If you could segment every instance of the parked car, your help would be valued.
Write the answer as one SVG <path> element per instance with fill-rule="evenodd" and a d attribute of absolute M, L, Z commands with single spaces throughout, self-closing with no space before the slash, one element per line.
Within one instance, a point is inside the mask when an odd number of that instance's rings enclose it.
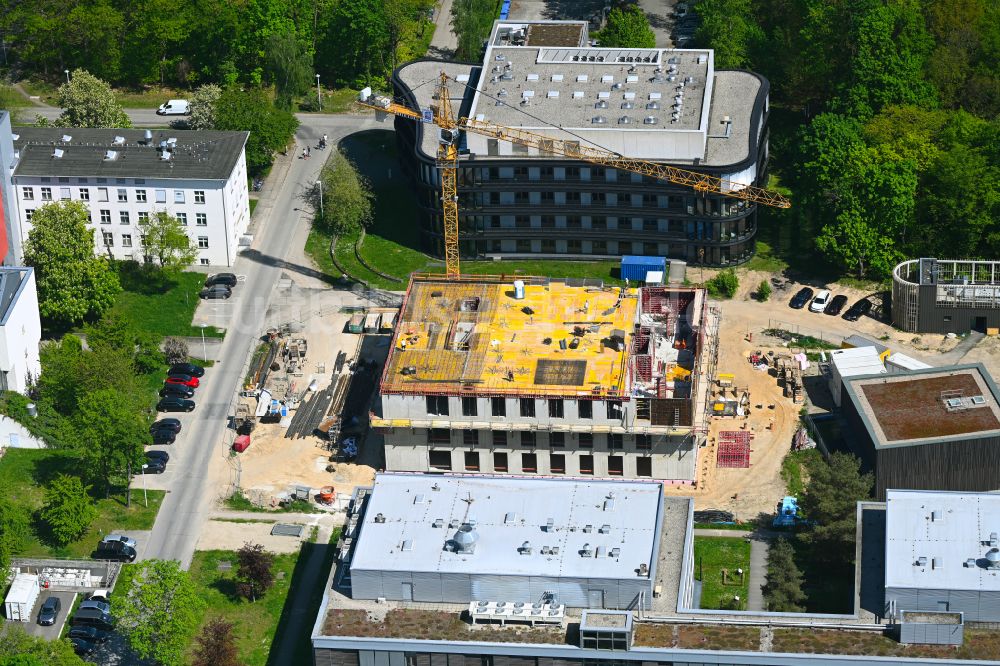
<path fill-rule="evenodd" d="M 71 620 L 72 627 L 92 626 L 105 631 L 111 631 L 113 628 L 113 620 L 110 614 L 97 609 L 92 608 L 78 610 Z"/>
<path fill-rule="evenodd" d="M 228 299 L 232 294 L 232 289 L 225 285 L 217 285 L 200 290 L 199 295 L 200 299 Z"/>
<path fill-rule="evenodd" d="M 789 304 L 792 309 L 802 309 L 814 295 L 814 291 L 808 287 L 803 287 L 793 296 Z"/>
<path fill-rule="evenodd" d="M 145 452 L 145 457 L 149 460 L 161 460 L 165 463 L 170 460 L 170 456 L 168 452 L 159 450 L 150 450 Z"/>
<path fill-rule="evenodd" d="M 157 115 L 188 115 L 190 112 L 189 104 L 187 100 L 169 100 L 160 106 L 156 111 Z"/>
<path fill-rule="evenodd" d="M 167 430 L 178 433 L 182 430 L 182 425 L 179 419 L 175 418 L 168 418 L 170 417 L 156 420 L 150 427 L 150 434 L 156 431 Z"/>
<path fill-rule="evenodd" d="M 190 412 L 194 410 L 196 405 L 195 401 L 177 397 L 172 396 L 168 397 L 163 397 L 157 404 L 157 410 L 161 412 Z"/>
<path fill-rule="evenodd" d="M 145 463 L 138 472 L 145 474 L 162 474 L 166 468 L 166 461 L 162 459 L 155 459 L 147 458 Z"/>
<path fill-rule="evenodd" d="M 121 561 L 132 562 L 136 559 L 137 553 L 135 548 L 120 542 L 115 542 L 105 543 L 103 542 L 98 545 L 96 559 L 116 560 Z M 86 606 L 91 600 L 81 603 L 80 610 L 92 609 L 100 612 L 101 606 Z M 108 610 L 101 611 L 107 615 L 109 612 L 109 605 L 103 604 Z M 94 605 L 102 602 L 93 601 Z"/>
<path fill-rule="evenodd" d="M 136 546 L 136 542 L 134 538 L 120 534 L 114 533 L 105 536 L 101 542 L 104 543 L 120 542 L 130 547 L 135 548 Z M 94 594 L 87 600 L 103 601 L 107 604 L 107 599 Z"/>
<path fill-rule="evenodd" d="M 160 397 L 173 397 L 190 398 L 194 395 L 195 391 L 193 388 L 187 386 L 175 384 L 165 384 L 159 392 Z"/>
<path fill-rule="evenodd" d="M 106 601 L 95 599 L 89 599 L 82 601 L 77 610 L 79 611 L 86 609 L 97 609 L 104 613 L 110 614 L 110 603 Z M 109 542 L 109 547 L 116 548 L 129 548 L 134 550 L 134 545 L 128 545 L 120 541 L 115 542 Z"/>
<path fill-rule="evenodd" d="M 201 378 L 205 373 L 204 367 L 189 363 L 180 363 L 171 366 L 168 371 L 168 375 L 181 374 L 188 375 L 194 377 Z"/>
<path fill-rule="evenodd" d="M 152 432 L 152 445 L 168 445 L 173 444 L 176 440 L 176 432 L 169 430 L 158 430 Z"/>
<path fill-rule="evenodd" d="M 61 610 L 61 601 L 58 597 L 50 596 L 44 601 L 39 610 L 37 621 L 38 624 L 44 626 L 51 626 L 55 624 Z"/>
<path fill-rule="evenodd" d="M 824 310 L 824 313 L 828 315 L 835 316 L 840 314 L 847 302 L 847 296 L 841 294 L 833 297 Z"/>
<path fill-rule="evenodd" d="M 218 273 L 208 277 L 205 282 L 205 287 L 212 287 L 218 285 L 224 285 L 230 288 L 236 287 L 238 281 L 236 275 L 232 273 Z"/>
<path fill-rule="evenodd" d="M 809 309 L 812 312 L 823 312 L 831 297 L 831 292 L 828 290 L 820 290 L 810 304 Z"/>
<path fill-rule="evenodd" d="M 857 321 L 862 316 L 869 314 L 873 307 L 872 302 L 866 298 L 862 298 L 851 306 L 843 316 L 844 319 L 848 321 Z"/>
<path fill-rule="evenodd" d="M 73 646 L 74 652 L 78 655 L 87 655 L 92 653 L 97 647 L 96 643 L 80 637 L 70 637 L 69 639 Z"/>
<path fill-rule="evenodd" d="M 174 384 L 186 386 L 192 388 L 198 388 L 200 384 L 200 380 L 196 377 L 184 374 L 169 374 L 165 380 L 165 383 L 170 384 Z"/>
<path fill-rule="evenodd" d="M 71 627 L 68 636 L 71 639 L 81 639 L 93 643 L 105 643 L 111 636 L 111 632 L 94 626 L 81 625 Z"/>

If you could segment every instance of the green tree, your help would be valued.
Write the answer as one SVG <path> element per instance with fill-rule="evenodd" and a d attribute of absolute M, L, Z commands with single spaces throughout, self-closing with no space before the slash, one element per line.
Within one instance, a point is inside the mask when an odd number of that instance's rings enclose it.
<path fill-rule="evenodd" d="M 179 666 L 185 662 L 186 651 L 197 628 L 205 605 L 188 573 L 180 568 L 179 561 L 147 560 L 123 571 L 117 587 L 119 591 L 111 599 L 112 614 L 116 621 L 116 629 L 125 636 L 133 650 L 143 659 L 151 659 L 165 666 Z"/>
<path fill-rule="evenodd" d="M 113 478 L 117 475 L 136 471 L 141 465 L 144 447 L 148 436 L 147 420 L 134 396 L 121 390 L 114 384 L 107 384 L 108 388 L 93 390 L 80 398 L 75 418 L 81 441 L 88 442 L 83 454 L 88 464 L 88 470 L 92 477 L 105 485 L 106 495 L 110 496 Z"/>
<path fill-rule="evenodd" d="M 165 210 L 157 210 L 138 222 L 143 236 L 143 253 L 154 258 L 160 269 L 170 273 L 179 273 L 192 264 L 197 257 L 198 251 L 178 219 Z"/>
<path fill-rule="evenodd" d="M 822 562 L 843 564 L 853 562 L 855 549 L 856 509 L 857 501 L 868 500 L 873 484 L 872 473 L 861 474 L 860 469 L 861 461 L 852 455 L 835 451 L 827 461 L 817 457 L 809 467 L 809 480 L 799 505 L 805 517 L 816 523 L 807 531 L 801 534 L 801 538 L 812 546 L 813 557 Z"/>
<path fill-rule="evenodd" d="M 215 129 L 215 107 L 222 94 L 222 88 L 213 84 L 205 84 L 196 89 L 189 99 L 190 114 L 188 118 L 188 126 L 193 130 L 208 130 Z"/>
<path fill-rule="evenodd" d="M 353 163 L 339 151 L 334 149 L 320 174 L 319 181 L 323 184 L 307 191 L 306 197 L 316 213 L 316 221 L 324 228 L 339 234 L 369 226 L 372 218 L 374 196 L 366 178 L 358 172 Z M 322 214 L 320 203 L 320 189 L 322 189 Z"/>
<path fill-rule="evenodd" d="M 75 200 L 44 205 L 36 210 L 32 218 L 32 226 L 24 246 L 24 263 L 35 268 L 40 316 L 50 324 L 56 326 L 68 326 L 102 313 L 112 305 L 121 288 L 117 278 L 106 258 L 94 256 L 94 231 L 88 227 L 89 211 L 85 205 Z"/>
<path fill-rule="evenodd" d="M 298 40 L 293 27 L 285 31 L 271 35 L 267 45 L 267 66 L 266 70 L 275 86 L 276 104 L 279 108 L 290 110 L 292 105 L 292 99 L 306 91 L 312 82 L 312 56 Z"/>
<path fill-rule="evenodd" d="M 5 622 L 0 627 L 0 666 L 85 666 L 86 662 L 76 655 L 70 641 L 65 639 L 51 640 L 41 637 L 30 636 L 18 622 Z"/>
<path fill-rule="evenodd" d="M 237 551 L 238 568 L 236 574 L 237 582 L 237 589 L 241 595 L 253 602 L 266 593 L 274 583 L 274 575 L 273 571 L 274 557 L 273 553 L 267 552 L 261 544 L 254 544 L 247 542 Z"/>
<path fill-rule="evenodd" d="M 457 38 L 457 47 L 455 57 L 462 61 L 476 62 L 480 60 L 484 43 L 489 35 L 497 13 L 497 0 L 455 0 L 452 5 L 451 26 Z"/>
<path fill-rule="evenodd" d="M 50 483 L 45 492 L 45 502 L 40 513 L 42 519 L 48 526 L 55 544 L 64 546 L 82 536 L 99 513 L 89 494 L 90 486 L 84 486 L 79 477 L 60 474 Z"/>
<path fill-rule="evenodd" d="M 238 657 L 238 653 L 233 632 L 234 624 L 220 617 L 211 620 L 204 625 L 196 640 L 196 645 L 192 662 L 192 666 L 243 666 Z"/>
<path fill-rule="evenodd" d="M 57 95 L 58 104 L 64 109 L 55 123 L 57 126 L 70 127 L 104 128 L 128 128 L 132 126 L 131 121 L 116 98 L 115 94 L 109 84 L 81 69 L 77 69 L 72 73 L 70 81 L 60 86 Z"/>
<path fill-rule="evenodd" d="M 751 53 L 763 38 L 763 31 L 754 18 L 750 0 L 700 0 L 695 6 L 695 10 L 701 19 L 696 35 L 698 42 L 715 50 L 715 68 L 720 69 L 733 69 L 748 68 L 751 63 Z"/>
<path fill-rule="evenodd" d="M 614 8 L 609 12 L 605 28 L 595 35 L 599 40 L 602 47 L 641 48 L 652 48 L 656 46 L 654 34 L 650 26 L 648 18 L 638 5 L 630 5 L 624 8 Z"/>
<path fill-rule="evenodd" d="M 806 598 L 803 588 L 804 578 L 794 559 L 794 549 L 788 539 L 779 537 L 769 546 L 768 555 L 766 581 L 762 589 L 767 606 L 767 610 L 771 612 L 803 612 L 804 608 L 802 604 Z"/>
<path fill-rule="evenodd" d="M 0 498 L 0 571 L 7 571 L 12 557 L 22 549 L 30 533 L 30 520 L 28 512 L 24 507 L 4 498 Z"/>
<path fill-rule="evenodd" d="M 291 113 L 274 107 L 263 91 L 259 90 L 242 91 L 231 88 L 223 93 L 216 104 L 215 130 L 241 130 L 251 132 L 246 147 L 247 168 L 252 172 L 259 172 L 272 164 L 274 152 L 285 149 L 299 124 Z"/>
<path fill-rule="evenodd" d="M 357 0 L 353 2 L 338 2 L 331 8 L 325 37 L 317 47 L 316 63 L 322 63 L 324 78 L 346 86 L 360 86 L 372 84 L 376 87 L 383 87 L 389 74 L 390 56 L 389 30 L 385 10 L 385 0 Z"/>

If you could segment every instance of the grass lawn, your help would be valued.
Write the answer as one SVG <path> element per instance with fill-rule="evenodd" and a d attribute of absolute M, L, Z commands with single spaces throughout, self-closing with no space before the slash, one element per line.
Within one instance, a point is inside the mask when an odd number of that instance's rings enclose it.
<path fill-rule="evenodd" d="M 694 548 L 695 577 L 702 582 L 701 609 L 730 609 L 725 604 L 733 599 L 734 595 L 740 595 L 740 610 L 745 610 L 749 583 L 750 545 L 744 538 L 712 537 L 703 537 L 695 536 Z M 736 571 L 740 567 L 744 572 L 741 583 Z M 729 572 L 724 578 L 724 570 Z"/>
<path fill-rule="evenodd" d="M 151 279 L 134 265 L 119 262 L 119 274 L 123 288 L 114 308 L 131 321 L 136 328 L 165 336 L 199 336 L 202 329 L 191 324 L 194 312 L 199 302 L 198 294 L 204 283 L 205 276 L 200 273 L 181 273 L 174 279 L 167 282 Z M 225 331 L 209 326 L 203 330 L 207 337 L 223 337 Z"/>
<path fill-rule="evenodd" d="M 265 666 L 294 576 L 299 553 L 275 555 L 274 568 L 276 579 L 274 585 L 263 598 L 254 603 L 249 602 L 236 594 L 235 574 L 237 563 L 235 551 L 195 551 L 190 570 L 191 575 L 198 588 L 199 594 L 207 603 L 204 621 L 220 616 L 236 625 L 234 632 L 241 660 L 248 666 Z M 230 561 L 234 567 L 228 571 L 218 571 L 219 561 Z M 311 618 L 307 624 L 311 627 Z"/>
<path fill-rule="evenodd" d="M 253 213 L 259 202 L 259 199 L 251 197 L 249 200 L 249 207 L 251 218 Z"/>
<path fill-rule="evenodd" d="M 782 461 L 781 472 L 781 478 L 786 482 L 786 495 L 800 497 L 804 491 L 809 465 L 813 462 L 820 459 L 821 455 L 817 449 L 808 449 L 801 451 L 790 451 Z"/>
<path fill-rule="evenodd" d="M 143 506 L 143 490 L 131 490 L 132 506 L 127 508 L 121 495 L 106 499 L 98 489 L 92 489 L 99 513 L 97 518 L 82 537 L 64 547 L 57 547 L 48 543 L 45 526 L 33 520 L 31 537 L 19 555 L 30 557 L 89 557 L 103 534 L 119 530 L 150 530 L 164 496 L 164 491 L 147 490 L 149 506 Z M 53 477 L 60 473 L 73 474 L 79 472 L 79 458 L 71 452 L 53 449 L 9 449 L 0 461 L 0 496 L 26 507 L 33 513 L 43 505 L 45 487 Z"/>
<path fill-rule="evenodd" d="M 118 89 L 115 91 L 119 102 L 124 108 L 156 108 L 171 99 L 186 99 L 190 96 L 191 91 L 155 87 L 147 90 Z"/>

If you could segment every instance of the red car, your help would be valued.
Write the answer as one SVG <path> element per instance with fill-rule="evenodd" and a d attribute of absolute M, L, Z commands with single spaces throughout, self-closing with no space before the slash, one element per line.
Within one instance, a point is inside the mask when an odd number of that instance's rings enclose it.
<path fill-rule="evenodd" d="M 174 375 L 171 375 L 166 378 L 165 383 L 168 384 L 183 385 L 191 388 L 195 388 L 199 387 L 200 381 L 198 378 L 187 375 L 178 374 Z"/>

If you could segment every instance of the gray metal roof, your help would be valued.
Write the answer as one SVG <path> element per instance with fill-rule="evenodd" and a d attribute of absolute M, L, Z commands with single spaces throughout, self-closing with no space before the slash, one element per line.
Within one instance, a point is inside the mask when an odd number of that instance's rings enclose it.
<path fill-rule="evenodd" d="M 143 129 L 48 128 L 18 127 L 16 131 L 15 150 L 20 152 L 13 176 L 192 179 L 199 180 L 227 180 L 244 149 L 249 132 L 229 131 L 150 130 L 153 139 L 147 142 Z M 170 159 L 161 159 L 160 143 L 174 139 Z"/>
<path fill-rule="evenodd" d="M 352 570 L 394 571 L 594 578 L 634 578 L 641 563 L 651 567 L 659 532 L 659 511 L 663 485 L 650 482 L 583 481 L 566 479 L 533 479 L 481 476 L 445 476 L 384 473 L 377 475 L 351 562 Z M 453 552 L 447 549 L 466 523 L 474 529 L 473 553 Z"/>
<path fill-rule="evenodd" d="M 33 269 L 26 267 L 0 267 L 0 325 L 6 324 L 20 291 Z"/>
<path fill-rule="evenodd" d="M 1000 569 L 987 569 L 987 552 L 994 547 L 989 545 L 991 537 L 1000 534 L 1000 494 L 939 491 L 889 490 L 887 494 L 886 537 L 886 588 L 1000 591 Z"/>

